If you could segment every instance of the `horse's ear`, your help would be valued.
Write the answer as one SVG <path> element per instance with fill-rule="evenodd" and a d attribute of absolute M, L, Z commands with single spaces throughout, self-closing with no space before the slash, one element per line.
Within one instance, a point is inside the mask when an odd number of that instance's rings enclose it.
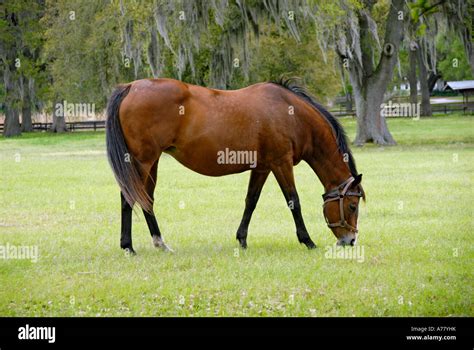
<path fill-rule="evenodd" d="M 356 186 L 360 184 L 362 179 L 362 174 L 360 174 L 356 176 L 354 182 L 353 181 L 352 186 Z"/>

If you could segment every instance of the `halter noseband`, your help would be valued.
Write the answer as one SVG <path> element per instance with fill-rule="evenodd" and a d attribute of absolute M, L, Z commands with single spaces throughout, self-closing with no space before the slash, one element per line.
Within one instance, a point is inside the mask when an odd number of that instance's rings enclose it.
<path fill-rule="evenodd" d="M 361 192 L 357 192 L 349 191 L 348 190 L 351 185 L 355 180 L 355 178 L 351 176 L 341 184 L 337 187 L 328 191 L 322 196 L 324 201 L 323 208 L 325 207 L 327 203 L 332 201 L 339 200 L 340 217 L 340 221 L 335 223 L 329 223 L 328 218 L 324 214 L 328 227 L 332 228 L 337 227 L 342 227 L 346 228 L 355 233 L 358 232 L 357 228 L 352 226 L 345 220 L 343 202 L 345 196 L 354 196 L 361 197 L 363 196 Z"/>

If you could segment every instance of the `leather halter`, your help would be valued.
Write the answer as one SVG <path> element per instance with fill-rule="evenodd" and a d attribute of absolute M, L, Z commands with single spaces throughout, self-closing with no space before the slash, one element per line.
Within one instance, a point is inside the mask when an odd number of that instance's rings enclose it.
<path fill-rule="evenodd" d="M 358 232 L 357 228 L 351 225 L 345 220 L 344 211 L 343 201 L 345 196 L 354 196 L 361 197 L 363 196 L 361 192 L 347 191 L 351 185 L 355 180 L 355 178 L 351 176 L 336 188 L 332 189 L 327 192 L 322 196 L 324 201 L 323 208 L 325 207 L 328 202 L 339 200 L 340 218 L 339 222 L 333 223 L 329 223 L 328 219 L 325 214 L 325 219 L 327 223 L 328 227 L 332 228 L 337 227 L 342 227 L 346 228 L 355 233 Z"/>

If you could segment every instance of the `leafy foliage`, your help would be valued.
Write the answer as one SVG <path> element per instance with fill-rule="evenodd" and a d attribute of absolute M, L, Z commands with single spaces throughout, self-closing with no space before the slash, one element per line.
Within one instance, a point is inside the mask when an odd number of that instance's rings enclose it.
<path fill-rule="evenodd" d="M 474 76 L 470 68 L 463 44 L 458 36 L 452 33 L 446 35 L 442 35 L 437 38 L 437 43 L 438 53 L 440 57 L 438 61 L 438 68 L 441 73 L 442 71 L 442 76 L 445 81 L 472 80 Z"/>
<path fill-rule="evenodd" d="M 340 62 L 335 57 L 334 48 L 339 46 L 354 63 L 360 62 L 365 54 L 375 63 L 382 50 L 380 39 L 384 36 L 386 14 L 391 4 L 390 0 L 374 2 L 366 0 L 340 0 L 333 2 L 321 0 L 198 0 L 194 1 L 180 0 L 129 1 L 123 0 L 91 2 L 87 0 L 4 0 L 2 6 L 2 15 L 0 19 L 0 72 L 3 77 L 0 83 L 1 108 L 8 106 L 18 111 L 28 105 L 34 110 L 51 112 L 53 103 L 64 100 L 74 103 L 94 103 L 98 112 L 104 108 L 109 94 L 117 83 L 152 77 L 168 77 L 216 88 L 238 88 L 257 82 L 272 80 L 283 75 L 300 77 L 305 85 L 321 99 L 331 99 L 339 92 L 352 90 L 345 77 L 340 78 Z M 417 0 L 411 6 L 411 15 L 414 20 L 435 11 L 456 11 L 456 7 L 446 4 L 430 9 L 434 2 Z M 367 29 L 370 33 L 366 47 L 357 45 L 359 19 L 353 13 L 359 13 L 367 22 Z M 440 58 L 447 60 L 461 54 L 458 40 L 451 53 L 449 46 L 440 44 Z M 458 20 L 450 19 L 450 28 L 466 21 L 464 17 Z M 364 8 L 371 3 L 371 14 L 364 17 Z M 450 70 L 447 61 L 439 65 L 441 70 Z M 446 74 L 458 77 L 462 74 L 454 71 Z M 21 61 L 21 68 L 15 66 L 16 60 Z M 464 4 L 463 0 L 456 0 L 456 4 Z M 465 57 L 460 62 L 465 68 Z"/>

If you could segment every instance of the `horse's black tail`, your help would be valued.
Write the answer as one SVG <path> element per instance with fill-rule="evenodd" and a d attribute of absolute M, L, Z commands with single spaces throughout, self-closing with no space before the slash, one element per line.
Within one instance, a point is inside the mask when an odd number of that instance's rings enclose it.
<path fill-rule="evenodd" d="M 129 92 L 131 84 L 118 86 L 112 94 L 109 100 L 107 108 L 106 135 L 106 144 L 108 160 L 125 199 L 131 207 L 137 202 L 145 211 L 152 212 L 152 201 L 146 190 L 140 174 L 139 166 L 130 153 L 126 144 L 119 117 L 120 104 Z"/>

